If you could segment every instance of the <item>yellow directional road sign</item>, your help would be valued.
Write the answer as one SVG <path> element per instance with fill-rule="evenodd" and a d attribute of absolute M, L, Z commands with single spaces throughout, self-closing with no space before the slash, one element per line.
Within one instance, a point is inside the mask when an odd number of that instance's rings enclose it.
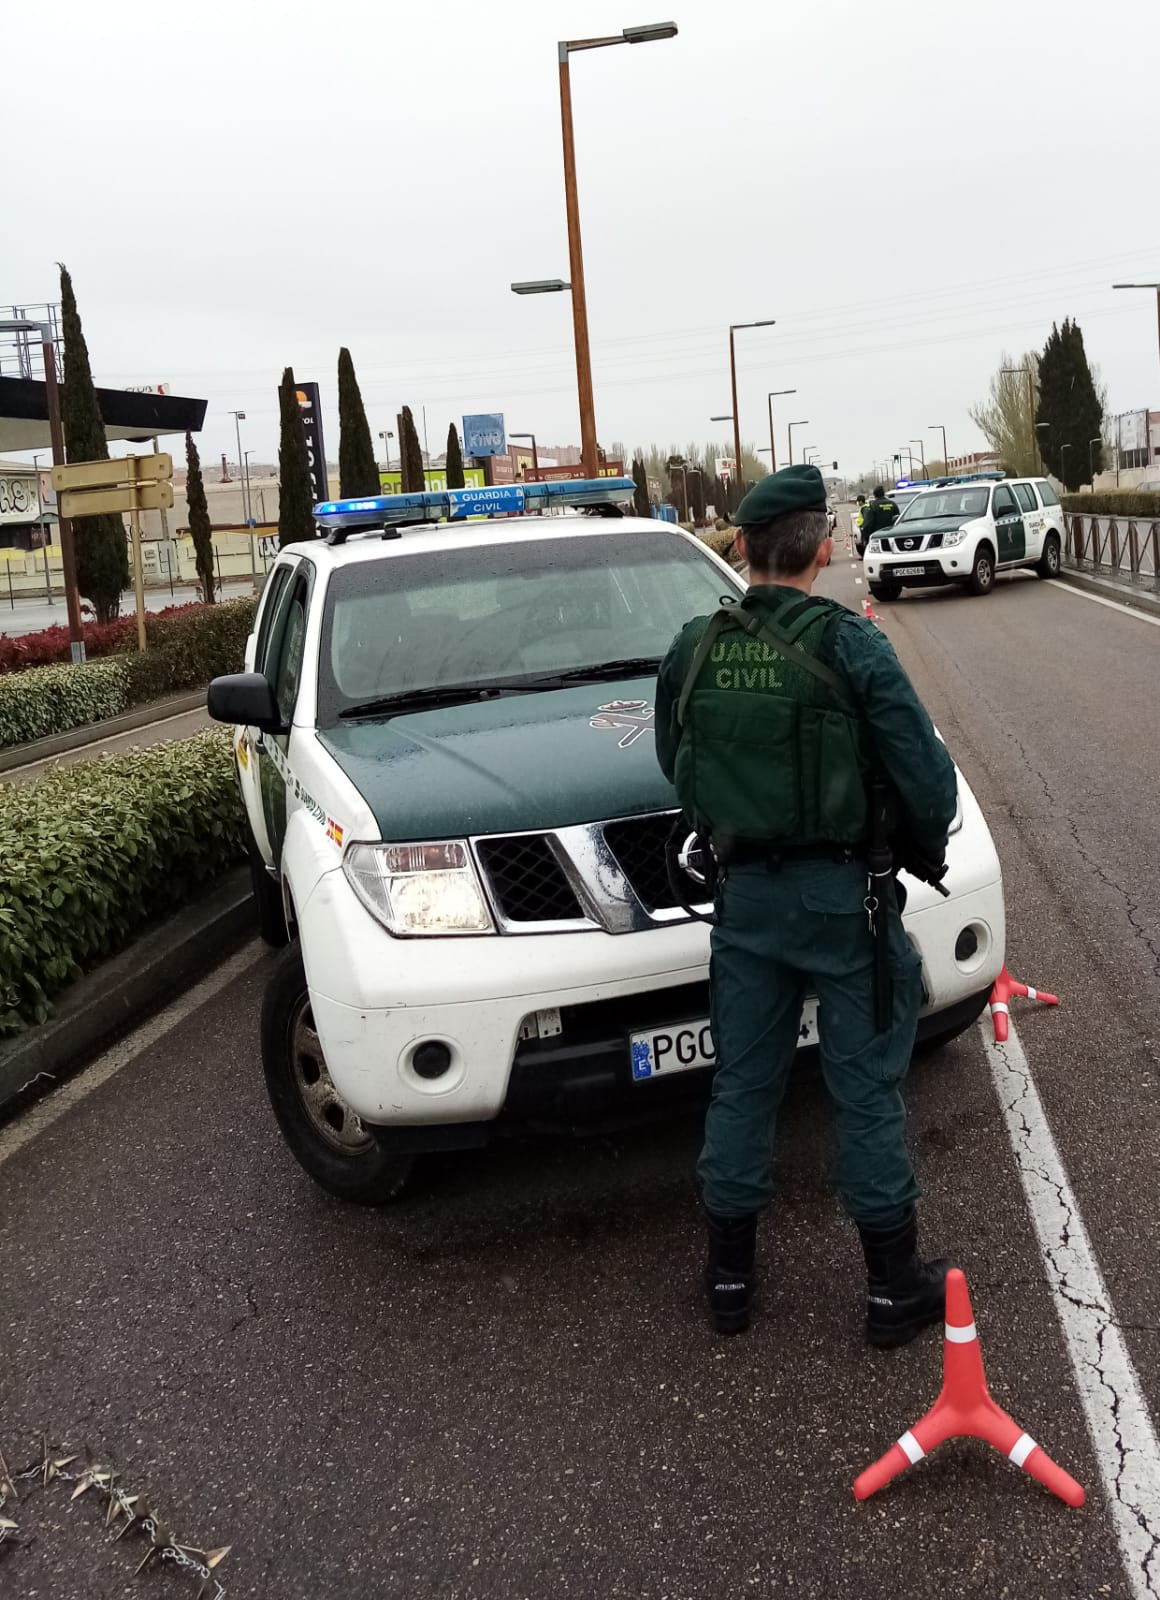
<path fill-rule="evenodd" d="M 170 509 L 174 503 L 172 483 L 167 482 L 143 483 L 102 489 L 65 490 L 60 493 L 60 508 L 63 515 L 74 519 L 106 513 L 130 512 L 134 510 Z"/>
<path fill-rule="evenodd" d="M 157 453 L 146 456 L 138 456 L 115 460 L 86 462 L 54 466 L 52 470 L 52 485 L 57 492 L 119 487 L 134 483 L 171 480 L 173 472 L 172 456 L 168 453 Z M 66 510 L 64 515 L 74 515 L 79 513 Z"/>

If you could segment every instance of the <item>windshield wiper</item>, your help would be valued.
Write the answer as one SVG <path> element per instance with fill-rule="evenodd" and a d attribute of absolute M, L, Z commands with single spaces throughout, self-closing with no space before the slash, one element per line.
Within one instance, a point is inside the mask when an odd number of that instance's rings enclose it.
<path fill-rule="evenodd" d="M 539 685 L 516 679 L 498 679 L 451 685 L 439 685 L 394 693 L 344 708 L 338 713 L 341 719 L 386 718 L 413 710 L 453 706 L 509 694 L 527 693 Z"/>
<path fill-rule="evenodd" d="M 656 674 L 662 659 L 659 655 L 621 659 L 545 673 L 534 680 L 539 688 L 571 683 L 599 682 L 617 678 L 637 677 Z"/>

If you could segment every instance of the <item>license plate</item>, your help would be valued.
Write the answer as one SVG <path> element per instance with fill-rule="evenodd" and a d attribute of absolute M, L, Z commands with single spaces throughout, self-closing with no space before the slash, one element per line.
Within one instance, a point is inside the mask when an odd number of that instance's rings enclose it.
<path fill-rule="evenodd" d="M 889 575 L 899 577 L 922 576 L 926 573 L 924 566 L 898 566 L 888 569 L 884 569 Z"/>
<path fill-rule="evenodd" d="M 708 1018 L 633 1033 L 630 1037 L 632 1078 L 638 1082 L 715 1065 L 716 1056 Z M 798 1035 L 798 1049 L 818 1044 L 817 1001 L 810 998 L 804 1006 Z"/>

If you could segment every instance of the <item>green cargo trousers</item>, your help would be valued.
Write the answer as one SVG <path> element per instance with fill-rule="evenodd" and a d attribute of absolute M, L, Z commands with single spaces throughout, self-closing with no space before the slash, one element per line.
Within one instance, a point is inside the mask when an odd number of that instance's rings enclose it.
<path fill-rule="evenodd" d="M 726 1218 L 762 1211 L 773 1199 L 772 1152 L 777 1114 L 795 1057 L 804 999 L 818 997 L 821 1069 L 834 1109 L 836 1143 L 834 1177 L 843 1208 L 855 1221 L 877 1226 L 898 1222 L 919 1196 L 905 1137 L 905 1110 L 901 1089 L 913 1049 L 922 991 L 920 958 L 905 933 L 896 908 L 891 910 L 890 951 L 893 980 L 893 1017 L 882 1033 L 875 1028 L 872 942 L 868 930 L 865 869 L 860 863 L 793 861 L 776 868 L 753 863 L 726 869 L 718 894 L 718 918 L 711 937 L 711 1011 L 717 1062 L 698 1173 L 707 1209 Z"/>

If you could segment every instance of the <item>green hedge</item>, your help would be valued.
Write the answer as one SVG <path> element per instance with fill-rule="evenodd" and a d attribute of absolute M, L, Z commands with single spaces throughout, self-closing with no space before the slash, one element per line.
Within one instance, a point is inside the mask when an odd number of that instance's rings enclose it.
<path fill-rule="evenodd" d="M 216 728 L 190 738 L 61 768 L 30 785 L 8 787 L 0 820 L 0 1038 L 45 1019 L 51 1001 L 65 985 L 117 950 L 146 923 L 181 903 L 193 888 L 243 856 L 243 815 L 234 775 L 230 730 Z"/>
<path fill-rule="evenodd" d="M 191 609 L 190 614 L 146 620 L 147 649 L 109 657 L 80 666 L 52 665 L 0 676 L 0 749 L 50 736 L 112 716 L 166 695 L 207 685 L 212 677 L 242 669 L 245 641 L 252 628 L 256 602 L 250 598 Z"/>
<path fill-rule="evenodd" d="M 1128 519 L 1140 517 L 1160 517 L 1160 492 L 1147 492 L 1127 489 L 1081 494 L 1066 494 L 1061 497 L 1061 503 L 1066 511 L 1094 515 L 1122 517 Z"/>

